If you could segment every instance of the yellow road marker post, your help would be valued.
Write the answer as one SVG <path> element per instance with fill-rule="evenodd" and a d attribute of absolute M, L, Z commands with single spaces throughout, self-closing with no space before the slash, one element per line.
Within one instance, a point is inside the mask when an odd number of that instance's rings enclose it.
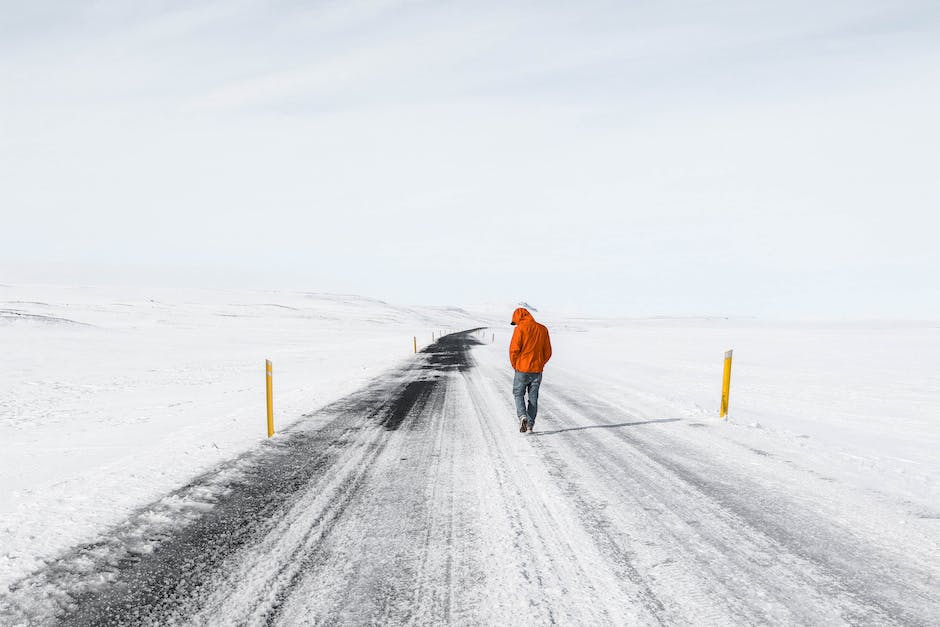
<path fill-rule="evenodd" d="M 732 359 L 732 350 L 725 351 L 722 386 L 720 413 L 720 418 L 726 418 L 728 412 L 729 402 L 730 383 Z"/>
<path fill-rule="evenodd" d="M 414 347 L 414 353 L 417 353 L 417 345 L 416 336 L 413 337 Z"/>
<path fill-rule="evenodd" d="M 272 363 L 270 360 L 266 360 L 266 397 L 267 419 L 267 434 L 270 439 L 274 434 L 273 403 L 273 384 Z"/>

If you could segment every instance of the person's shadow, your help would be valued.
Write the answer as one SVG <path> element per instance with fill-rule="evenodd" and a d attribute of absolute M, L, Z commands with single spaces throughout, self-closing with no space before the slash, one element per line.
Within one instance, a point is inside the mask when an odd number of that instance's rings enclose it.
<path fill-rule="evenodd" d="M 672 418 L 668 419 L 661 419 L 641 421 L 607 424 L 591 425 L 567 428 L 548 431 L 539 431 L 531 433 L 534 436 L 543 436 L 557 434 L 567 432 L 584 430 L 588 429 L 609 428 L 615 428 L 630 427 L 650 424 L 665 423 L 681 421 L 679 418 Z"/>

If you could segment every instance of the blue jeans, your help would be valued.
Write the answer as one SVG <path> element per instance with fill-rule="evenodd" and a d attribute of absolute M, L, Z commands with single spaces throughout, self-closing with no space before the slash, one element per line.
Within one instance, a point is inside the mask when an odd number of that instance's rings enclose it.
<path fill-rule="evenodd" d="M 542 373 L 528 373 L 515 371 L 513 386 L 513 394 L 515 402 L 517 418 L 524 416 L 528 416 L 528 424 L 530 428 L 533 425 L 537 414 L 537 410 L 539 387 L 542 380 Z M 525 394 L 528 393 L 528 405 L 526 405 Z"/>

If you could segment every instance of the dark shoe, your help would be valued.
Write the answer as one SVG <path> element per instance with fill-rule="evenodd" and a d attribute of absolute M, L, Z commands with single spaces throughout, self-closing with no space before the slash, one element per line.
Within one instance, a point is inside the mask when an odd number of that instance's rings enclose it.
<path fill-rule="evenodd" d="M 523 416 L 519 418 L 521 423 L 519 431 L 522 433 L 526 432 L 528 428 L 527 421 L 527 417 Z"/>

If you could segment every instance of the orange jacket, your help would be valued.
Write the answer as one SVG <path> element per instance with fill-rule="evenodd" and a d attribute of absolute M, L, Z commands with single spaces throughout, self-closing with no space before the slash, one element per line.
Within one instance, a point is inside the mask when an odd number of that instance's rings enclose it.
<path fill-rule="evenodd" d="M 518 308 L 513 312 L 512 323 L 516 325 L 509 349 L 510 362 L 515 370 L 528 373 L 542 372 L 552 353 L 548 329 L 534 320 L 529 311 L 523 308 Z"/>

